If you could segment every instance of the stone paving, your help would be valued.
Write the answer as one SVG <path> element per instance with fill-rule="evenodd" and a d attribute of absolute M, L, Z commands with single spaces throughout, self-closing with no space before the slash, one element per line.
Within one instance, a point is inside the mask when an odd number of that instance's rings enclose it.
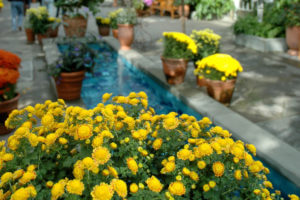
<path fill-rule="evenodd" d="M 278 53 L 268 54 L 241 47 L 234 44 L 234 37 L 231 27 L 233 22 L 230 20 L 208 21 L 198 21 L 188 20 L 186 26 L 188 34 L 194 29 L 198 30 L 208 28 L 212 29 L 222 36 L 221 45 L 221 52 L 230 54 L 239 60 L 244 68 L 244 72 L 239 75 L 235 91 L 230 108 L 253 122 L 257 124 L 291 145 L 300 151 L 300 62 L 295 59 L 290 59 L 287 55 Z M 10 31 L 10 10 L 8 1 L 4 1 L 5 7 L 0 14 L 0 48 L 16 53 L 22 58 L 21 78 L 18 84 L 18 91 L 22 94 L 19 105 L 20 108 L 42 102 L 48 99 L 55 100 L 55 94 L 50 85 L 50 79 L 46 72 L 44 56 L 42 49 L 37 43 L 32 45 L 26 44 L 25 32 L 14 32 Z M 162 31 L 181 31 L 181 23 L 179 19 L 171 19 L 169 16 L 163 17 L 157 15 L 138 19 L 140 24 L 135 27 L 135 41 L 133 48 L 139 50 L 139 52 L 154 62 L 157 66 L 161 66 L 160 56 L 162 52 L 162 44 L 158 41 L 161 37 Z M 190 64 L 184 85 L 188 84 L 197 89 L 195 77 L 192 73 L 194 67 Z M 88 22 L 88 34 L 97 35 L 97 28 L 94 19 L 91 15 Z M 111 7 L 111 2 L 108 1 L 102 6 L 100 15 L 105 16 L 111 11 L 117 8 Z M 60 27 L 59 36 L 63 36 L 64 34 L 62 27 Z M 206 92 L 199 88 L 198 92 Z"/>

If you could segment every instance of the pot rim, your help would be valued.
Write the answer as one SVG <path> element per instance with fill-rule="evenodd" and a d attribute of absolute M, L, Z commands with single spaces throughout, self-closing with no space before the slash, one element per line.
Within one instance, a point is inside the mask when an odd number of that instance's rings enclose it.
<path fill-rule="evenodd" d="M 219 83 L 222 82 L 227 83 L 234 82 L 238 79 L 237 78 L 233 79 L 225 80 L 227 81 L 218 80 L 214 80 L 208 79 L 204 77 L 205 80 L 208 81 L 215 83 Z"/>
<path fill-rule="evenodd" d="M 62 75 L 65 76 L 73 76 L 77 74 L 80 75 L 85 73 L 87 71 L 85 70 L 79 70 L 81 71 L 69 72 L 62 72 L 58 75 L 60 76 Z"/>
<path fill-rule="evenodd" d="M 13 98 L 12 99 L 0 102 L 0 104 L 4 105 L 7 104 L 12 103 L 10 102 L 17 101 L 20 97 L 20 93 L 16 93 L 17 95 Z"/>
<path fill-rule="evenodd" d="M 134 25 L 132 24 L 118 24 L 118 28 L 119 26 L 124 27 L 134 27 Z"/>
<path fill-rule="evenodd" d="M 189 59 L 181 58 L 166 58 L 161 55 L 161 60 L 165 60 L 176 61 L 189 61 Z"/>
<path fill-rule="evenodd" d="M 65 14 L 64 16 L 63 14 L 63 20 L 68 19 L 82 19 L 87 20 L 87 18 L 82 15 L 77 16 L 73 17 L 69 17 L 71 16 Z"/>

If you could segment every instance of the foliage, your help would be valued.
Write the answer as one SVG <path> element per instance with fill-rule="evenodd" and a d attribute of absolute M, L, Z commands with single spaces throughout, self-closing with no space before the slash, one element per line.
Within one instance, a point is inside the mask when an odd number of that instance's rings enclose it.
<path fill-rule="evenodd" d="M 163 57 L 168 58 L 177 58 L 192 59 L 197 53 L 197 46 L 195 42 L 187 35 L 183 33 L 177 32 L 165 32 L 163 33 L 164 39 L 164 46 Z"/>
<path fill-rule="evenodd" d="M 128 7 L 126 8 L 122 8 L 118 14 L 117 15 L 117 24 L 130 24 L 134 25 L 137 24 L 137 17 L 136 10 L 137 9 Z"/>
<path fill-rule="evenodd" d="M 109 13 L 109 16 L 112 30 L 113 29 L 118 29 L 118 25 L 117 18 L 119 11 L 120 13 L 122 9 L 120 9 L 122 8 L 118 9 Z"/>
<path fill-rule="evenodd" d="M 60 25 L 61 21 L 59 18 L 49 17 L 49 14 L 46 7 L 40 7 L 36 8 L 31 8 L 27 10 L 26 15 L 25 22 L 25 26 L 28 28 L 32 28 L 35 34 L 45 34 L 48 30 L 49 29 L 54 29 L 58 27 Z"/>
<path fill-rule="evenodd" d="M 184 5 L 191 5 L 195 3 L 191 0 L 184 0 Z M 175 0 L 174 3 L 174 5 L 179 6 L 181 5 L 181 0 Z"/>
<path fill-rule="evenodd" d="M 72 15 L 72 14 L 76 16 L 81 15 L 79 9 L 83 7 L 88 8 L 93 14 L 94 15 L 100 11 L 99 9 L 100 5 L 100 4 L 104 2 L 104 0 L 57 0 L 55 4 L 56 6 L 60 7 L 64 10 L 67 11 L 68 15 Z"/>
<path fill-rule="evenodd" d="M 104 18 L 99 16 L 97 17 L 96 18 L 96 22 L 98 26 L 103 25 L 109 26 L 111 21 L 110 18 Z"/>
<path fill-rule="evenodd" d="M 59 76 L 61 72 L 74 72 L 84 70 L 92 72 L 95 63 L 94 59 L 96 58 L 96 54 L 93 49 L 92 49 L 88 47 L 87 43 L 77 41 L 73 40 L 75 41 L 68 43 L 67 47 L 64 52 L 63 52 L 55 63 L 51 65 L 49 65 L 49 72 L 52 76 L 56 77 Z"/>
<path fill-rule="evenodd" d="M 243 71 L 243 69 L 239 62 L 237 60 L 226 54 L 219 54 L 219 53 L 207 57 L 202 59 L 201 61 L 196 61 L 197 67 L 194 71 L 194 74 L 200 78 L 200 79 L 204 78 L 212 80 L 220 80 L 224 81 L 232 79 L 234 79 L 237 77 L 238 73 Z"/>
<path fill-rule="evenodd" d="M 194 60 L 200 60 L 208 56 L 219 52 L 221 35 L 215 34 L 212 30 L 208 29 L 203 29 L 205 30 L 198 30 L 200 31 L 193 30 L 190 37 L 194 40 L 196 44 L 198 49 L 198 53 L 195 55 Z"/>
<path fill-rule="evenodd" d="M 230 12 L 230 10 L 234 9 L 234 5 L 232 0 L 195 0 L 195 13 L 193 17 L 194 17 L 198 19 L 205 19 L 209 20 L 215 18 L 220 18 L 224 15 Z"/>
<path fill-rule="evenodd" d="M 293 4 L 291 4 L 286 10 L 286 26 L 292 27 L 293 26 L 300 26 L 300 2 Z"/>
<path fill-rule="evenodd" d="M 179 115 L 174 112 L 168 114 L 156 115 L 154 109 L 148 107 L 147 95 L 143 92 L 130 93 L 128 97 L 119 96 L 111 98 L 111 94 L 103 94 L 103 103 L 99 103 L 94 109 L 88 110 L 78 107 L 67 107 L 62 99 L 57 102 L 47 101 L 43 104 L 38 104 L 34 107 L 29 106 L 22 110 L 14 110 L 5 123 L 7 127 L 16 128 L 16 132 L 8 138 L 7 150 L 4 141 L 0 143 L 0 174 L 1 178 L 0 195 L 13 200 L 19 195 L 25 200 L 29 199 L 66 199 L 70 200 L 87 199 L 99 200 L 122 199 L 134 200 L 149 199 L 157 200 L 172 199 L 208 199 L 212 200 L 247 199 L 280 199 L 279 194 L 270 194 L 269 189 L 273 188 L 272 183 L 268 181 L 266 175 L 270 171 L 259 161 L 255 161 L 252 155 L 256 155 L 256 148 L 251 144 L 245 144 L 241 141 L 234 141 L 229 132 L 218 126 L 210 128 L 211 122 L 206 116 L 200 120 L 186 114 Z"/>
<path fill-rule="evenodd" d="M 0 102 L 12 99 L 16 96 L 15 87 L 16 84 L 20 74 L 19 73 L 18 68 L 20 67 L 21 59 L 16 55 L 10 52 L 3 50 L 0 49 Z"/>
<path fill-rule="evenodd" d="M 235 35 L 236 34 L 243 34 L 254 35 L 260 37 L 269 38 L 284 37 L 285 32 L 284 31 L 284 26 L 279 26 L 272 24 L 271 25 L 272 21 L 268 22 L 263 21 L 262 23 L 258 22 L 258 18 L 256 16 L 248 15 L 246 16 L 238 19 L 235 23 L 233 27 Z"/>

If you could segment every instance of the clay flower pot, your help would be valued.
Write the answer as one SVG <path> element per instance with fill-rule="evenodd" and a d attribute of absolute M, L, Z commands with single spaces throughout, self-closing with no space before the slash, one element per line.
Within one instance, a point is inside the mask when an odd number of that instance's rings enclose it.
<path fill-rule="evenodd" d="M 51 38 L 56 38 L 58 35 L 58 27 L 54 28 L 56 29 L 49 28 L 47 32 L 47 35 Z"/>
<path fill-rule="evenodd" d="M 118 29 L 112 29 L 113 37 L 117 39 L 118 39 Z"/>
<path fill-rule="evenodd" d="M 118 24 L 118 39 L 120 43 L 120 50 L 129 50 L 131 49 L 131 45 L 133 41 L 134 37 L 134 25 L 128 24 Z"/>
<path fill-rule="evenodd" d="M 300 26 L 294 26 L 292 27 L 287 27 L 286 30 L 286 42 L 288 46 L 289 50 L 288 53 L 291 55 L 296 56 L 298 51 L 299 51 L 300 35 Z"/>
<path fill-rule="evenodd" d="M 42 39 L 47 38 L 48 38 L 48 34 L 37 34 L 37 38 L 40 45 L 42 45 Z"/>
<path fill-rule="evenodd" d="M 6 119 L 7 119 L 10 113 L 11 112 L 15 109 L 17 109 L 18 105 L 18 101 L 20 97 L 20 96 L 18 93 L 14 98 L 3 102 L 0 102 L 0 135 L 4 135 L 9 133 L 13 130 L 9 129 L 7 129 L 4 124 Z"/>
<path fill-rule="evenodd" d="M 199 78 L 198 76 L 196 77 L 197 85 L 200 87 L 206 87 L 206 79 L 204 78 Z"/>
<path fill-rule="evenodd" d="M 57 91 L 58 98 L 60 98 L 66 100 L 72 100 L 79 99 L 80 97 L 82 82 L 85 76 L 85 70 L 81 70 L 83 71 L 75 72 L 65 72 L 61 73 L 59 77 L 55 78 L 56 87 Z"/>
<path fill-rule="evenodd" d="M 173 85 L 180 84 L 184 81 L 185 76 L 187 68 L 188 60 L 186 59 L 180 59 L 168 58 L 164 58 L 162 55 L 161 58 L 163 66 L 163 70 L 166 77 L 168 83 Z"/>
<path fill-rule="evenodd" d="M 206 79 L 207 92 L 209 95 L 210 96 L 221 103 L 226 104 L 224 105 L 229 105 L 232 97 L 235 86 L 236 79 L 228 80 L 224 81 L 216 80 L 212 80 Z"/>
<path fill-rule="evenodd" d="M 184 5 L 183 10 L 184 8 L 184 17 L 187 18 L 188 18 L 188 17 L 190 13 L 190 5 Z M 182 6 L 180 6 L 182 5 L 178 6 L 178 12 L 181 18 L 183 15 L 182 10 Z"/>
<path fill-rule="evenodd" d="M 26 28 L 25 31 L 27 39 L 27 43 L 30 44 L 34 43 L 35 39 L 35 35 L 32 29 L 30 28 Z"/>
<path fill-rule="evenodd" d="M 98 31 L 101 36 L 109 36 L 110 30 L 110 26 L 108 25 L 98 25 Z"/>
<path fill-rule="evenodd" d="M 71 18 L 70 17 L 65 15 L 64 17 L 63 15 L 63 20 L 65 24 L 64 25 L 64 30 L 67 37 L 84 37 L 86 32 L 87 26 L 87 19 L 82 16 L 79 16 Z"/>

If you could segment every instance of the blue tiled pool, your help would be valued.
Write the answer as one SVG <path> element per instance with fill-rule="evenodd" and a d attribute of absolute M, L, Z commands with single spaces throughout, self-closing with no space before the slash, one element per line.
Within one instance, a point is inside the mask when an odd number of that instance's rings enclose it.
<path fill-rule="evenodd" d="M 174 111 L 180 114 L 184 113 L 195 116 L 198 120 L 202 118 L 200 114 L 189 107 L 151 78 L 139 70 L 123 58 L 115 51 L 105 43 L 98 44 L 92 44 L 89 46 L 98 52 L 94 74 L 86 73 L 86 77 L 83 82 L 81 97 L 87 108 L 93 108 L 100 102 L 103 94 L 106 93 L 113 93 L 113 96 L 120 95 L 127 95 L 132 91 L 136 92 L 143 91 L 147 93 L 149 98 L 149 105 L 155 109 L 158 114 L 166 113 Z M 264 165 L 270 169 L 271 175 L 268 175 L 268 179 L 273 183 L 275 189 L 278 189 L 282 191 L 283 196 L 287 197 L 287 194 L 295 194 L 300 195 L 300 188 L 299 188 L 267 164 L 264 161 Z M 58 47 L 63 51 L 65 47 L 63 44 Z"/>

